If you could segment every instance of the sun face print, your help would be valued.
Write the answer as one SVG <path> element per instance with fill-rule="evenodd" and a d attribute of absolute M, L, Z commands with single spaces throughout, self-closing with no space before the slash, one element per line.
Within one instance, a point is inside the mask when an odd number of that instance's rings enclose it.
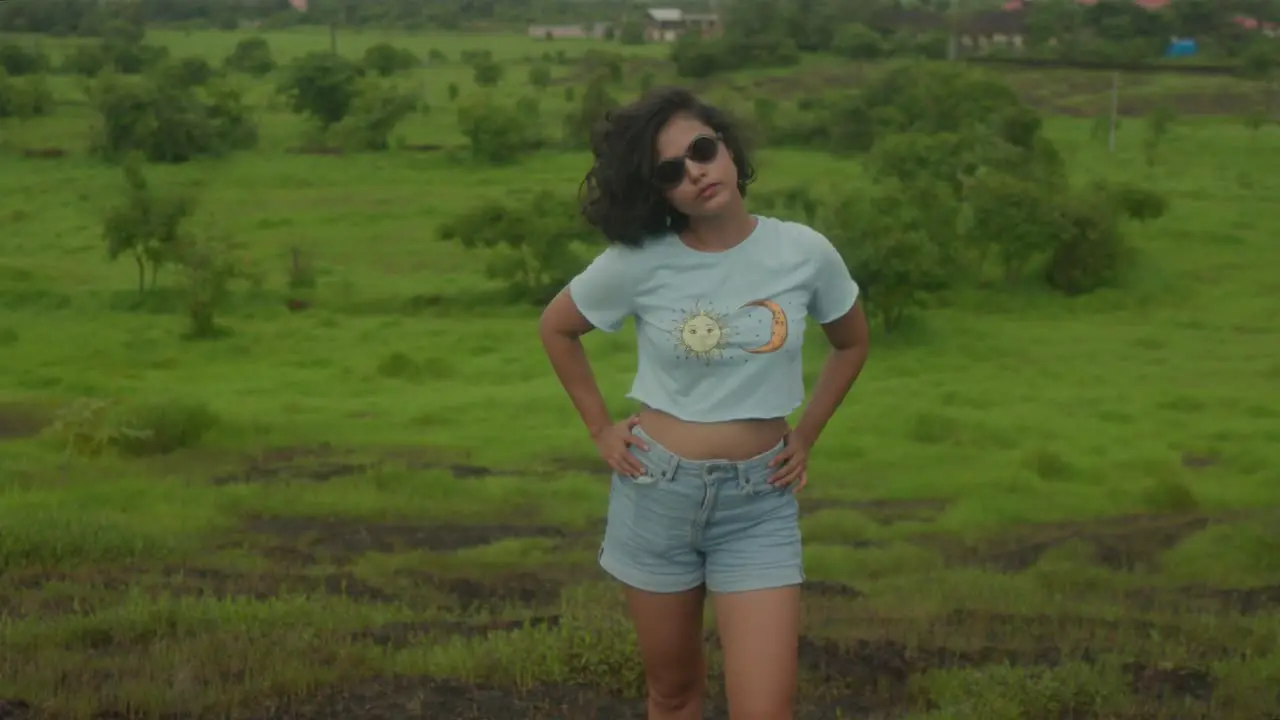
<path fill-rule="evenodd" d="M 675 339 L 677 350 L 682 351 L 687 358 L 694 358 L 707 362 L 722 357 L 722 350 L 727 346 L 730 333 L 722 315 L 696 307 L 692 310 L 683 312 L 681 318 L 670 330 Z"/>

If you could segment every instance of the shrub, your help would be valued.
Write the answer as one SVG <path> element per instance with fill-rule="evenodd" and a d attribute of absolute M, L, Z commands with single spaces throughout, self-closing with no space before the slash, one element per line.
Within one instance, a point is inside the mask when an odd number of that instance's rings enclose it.
<path fill-rule="evenodd" d="M 308 115 L 322 127 L 327 128 L 340 122 L 345 118 L 360 91 L 360 81 L 363 75 L 363 68 L 345 57 L 324 51 L 314 51 L 295 60 L 287 67 L 285 75 L 281 78 L 278 88 L 288 101 L 293 112 Z"/>
<path fill-rule="evenodd" d="M 239 40 L 234 49 L 224 61 L 224 66 L 233 71 L 259 77 L 269 74 L 276 68 L 276 63 L 273 57 L 268 41 L 264 38 L 255 36 Z"/>
<path fill-rule="evenodd" d="M 91 102 L 98 116 L 91 140 L 92 151 L 108 160 L 119 161 L 136 151 L 152 162 L 182 163 L 200 156 L 218 156 L 232 151 L 253 147 L 258 141 L 257 127 L 239 91 L 221 79 L 215 78 L 202 88 L 193 88 L 166 76 L 149 79 L 124 77 L 113 73 L 106 73 L 95 81 L 90 90 Z"/>
<path fill-rule="evenodd" d="M 576 197 L 555 195 L 549 191 L 542 191 L 510 202 L 494 201 L 463 212 L 441 225 L 438 234 L 439 240 L 460 242 L 466 248 L 485 252 L 488 257 L 486 272 L 490 278 L 503 282 L 512 301 L 539 304 L 548 302 L 586 263 L 582 247 L 597 236 L 582 218 Z"/>
<path fill-rule="evenodd" d="M 412 52 L 403 48 L 398 48 L 386 42 L 381 42 L 370 47 L 365 51 L 362 61 L 362 65 L 366 70 L 383 77 L 387 77 L 420 67 L 421 60 Z"/>

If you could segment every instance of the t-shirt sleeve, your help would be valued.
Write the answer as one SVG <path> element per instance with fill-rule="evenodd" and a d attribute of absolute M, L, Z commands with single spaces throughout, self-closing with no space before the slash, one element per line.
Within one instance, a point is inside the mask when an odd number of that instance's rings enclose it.
<path fill-rule="evenodd" d="M 585 318 L 595 327 L 606 332 L 614 332 L 621 328 L 627 317 L 634 314 L 638 274 L 634 257 L 629 257 L 625 250 L 616 246 L 610 246 L 569 282 L 568 288 L 571 299 Z"/>
<path fill-rule="evenodd" d="M 827 324 L 844 316 L 854 305 L 859 295 L 859 288 L 843 258 L 828 238 L 816 231 L 810 230 L 813 235 L 814 261 L 813 284 L 808 310 L 809 315 L 820 324 Z"/>

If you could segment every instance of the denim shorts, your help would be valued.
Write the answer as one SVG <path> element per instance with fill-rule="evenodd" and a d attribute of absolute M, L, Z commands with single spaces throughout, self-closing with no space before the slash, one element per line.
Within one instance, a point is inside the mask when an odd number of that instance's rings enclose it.
<path fill-rule="evenodd" d="M 789 488 L 776 488 L 767 481 L 776 470 L 766 465 L 783 448 L 783 443 L 756 457 L 741 461 L 683 459 L 660 446 L 638 427 L 633 432 L 648 445 L 648 451 L 632 446 L 631 451 L 647 472 L 637 479 L 613 473 L 605 534 L 599 553 L 600 567 L 622 583 L 647 592 L 682 592 L 703 584 L 713 593 L 748 591 L 797 585 L 804 581 L 803 562 L 797 500 Z"/>

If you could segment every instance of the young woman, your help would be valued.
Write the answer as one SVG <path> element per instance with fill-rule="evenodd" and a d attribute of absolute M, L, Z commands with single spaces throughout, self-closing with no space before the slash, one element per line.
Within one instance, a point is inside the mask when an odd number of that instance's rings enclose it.
<path fill-rule="evenodd" d="M 724 652 L 727 695 L 733 720 L 789 720 L 796 686 L 801 584 L 804 579 L 796 493 L 806 485 L 808 453 L 862 368 L 867 355 L 867 323 L 858 301 L 858 288 L 837 251 L 823 235 L 803 225 L 749 214 L 743 200 L 754 172 L 737 129 L 723 113 L 679 89 L 663 89 L 611 114 L 593 140 L 594 164 L 585 178 L 584 216 L 612 243 L 546 307 L 539 333 L 549 359 L 603 457 L 614 470 L 600 565 L 623 584 L 647 676 L 649 720 L 701 719 L 706 670 L 702 650 L 703 599 L 710 591 Z M 613 422 L 595 381 L 579 337 L 594 328 L 616 332 L 628 316 L 637 318 L 638 368 L 630 394 L 644 409 L 626 420 Z M 821 325 L 834 350 L 824 366 L 812 399 L 794 429 L 785 419 L 805 401 L 800 352 L 807 318 Z"/>

